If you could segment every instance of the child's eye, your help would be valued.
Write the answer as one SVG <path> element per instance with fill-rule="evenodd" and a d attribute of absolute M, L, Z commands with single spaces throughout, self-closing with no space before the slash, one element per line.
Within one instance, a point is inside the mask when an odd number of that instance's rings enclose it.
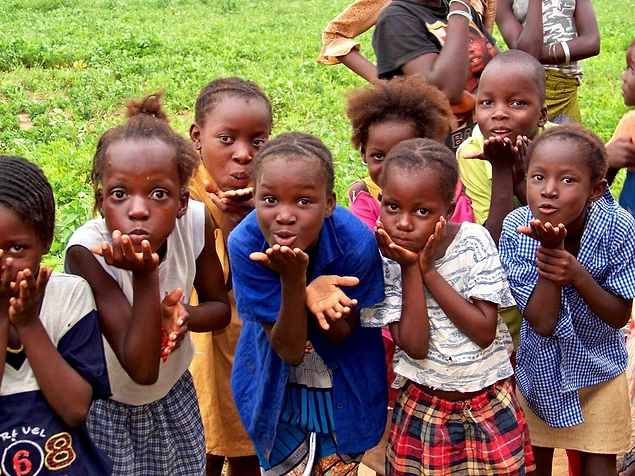
<path fill-rule="evenodd" d="M 115 199 L 116 200 L 122 200 L 126 197 L 126 193 L 122 190 L 113 190 L 110 194 L 111 198 Z"/>
<path fill-rule="evenodd" d="M 538 174 L 533 174 L 532 177 L 532 179 L 539 182 L 543 180 L 544 177 L 542 175 Z"/>
<path fill-rule="evenodd" d="M 399 209 L 399 207 L 395 204 L 389 203 L 387 203 L 384 205 L 388 210 L 393 211 L 398 211 Z"/>
<path fill-rule="evenodd" d="M 158 200 L 164 200 L 168 198 L 168 195 L 167 191 L 163 190 L 153 190 L 151 194 L 151 198 Z"/>
<path fill-rule="evenodd" d="M 18 253 L 24 250 L 26 248 L 22 245 L 13 245 L 10 249 L 10 251 L 14 253 Z"/>
<path fill-rule="evenodd" d="M 422 216 L 426 216 L 428 213 L 429 215 L 429 210 L 428 210 L 424 208 L 420 208 L 414 213 L 417 215 Z"/>
<path fill-rule="evenodd" d="M 267 196 L 263 198 L 263 201 L 268 204 L 275 204 L 276 202 L 276 201 L 275 197 L 269 196 Z"/>
<path fill-rule="evenodd" d="M 525 103 L 524 101 L 516 100 L 515 101 L 511 101 L 510 105 L 514 107 L 520 107 L 525 105 Z"/>
<path fill-rule="evenodd" d="M 562 180 L 563 183 L 567 184 L 571 184 L 575 182 L 575 179 L 571 177 L 564 177 Z"/>
<path fill-rule="evenodd" d="M 479 103 L 480 106 L 491 106 L 493 103 L 493 101 L 489 100 L 481 100 Z"/>
<path fill-rule="evenodd" d="M 266 139 L 256 139 L 252 141 L 252 143 L 254 146 L 259 148 L 260 147 L 266 142 Z"/>
<path fill-rule="evenodd" d="M 309 199 L 304 198 L 297 200 L 297 204 L 301 206 L 306 206 L 310 204 L 311 203 Z"/>
<path fill-rule="evenodd" d="M 220 134 L 219 139 L 222 143 L 228 144 L 232 144 L 234 142 L 232 137 L 228 135 L 221 135 Z"/>

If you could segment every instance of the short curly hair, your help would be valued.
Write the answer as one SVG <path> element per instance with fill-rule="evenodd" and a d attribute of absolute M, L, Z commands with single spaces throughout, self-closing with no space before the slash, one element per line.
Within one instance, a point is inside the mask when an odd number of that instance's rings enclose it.
<path fill-rule="evenodd" d="M 455 154 L 445 145 L 430 139 L 410 139 L 402 142 L 394 147 L 386 157 L 386 163 L 383 169 L 381 179 L 381 187 L 385 187 L 388 177 L 396 170 L 414 173 L 432 169 L 438 173 L 440 180 L 439 186 L 444 202 L 449 204 L 453 200 L 459 177 L 459 167 Z"/>
<path fill-rule="evenodd" d="M 91 181 L 95 196 L 95 204 L 98 199 L 98 192 L 102 182 L 106 155 L 108 147 L 117 141 L 134 140 L 159 140 L 174 149 L 179 177 L 180 187 L 186 187 L 194 170 L 200 165 L 200 159 L 190 142 L 173 130 L 169 123 L 167 115 L 161 104 L 161 99 L 163 95 L 163 90 L 149 95 L 140 100 L 131 99 L 126 102 L 126 115 L 129 119 L 126 123 L 114 127 L 103 133 L 98 142 L 91 171 Z"/>
<path fill-rule="evenodd" d="M 603 141 L 592 131 L 576 123 L 562 124 L 557 127 L 550 128 L 538 136 L 531 144 L 526 155 L 525 164 L 525 171 L 527 171 L 533 154 L 538 147 L 545 144 L 550 141 L 569 141 L 578 148 L 580 160 L 586 163 L 591 170 L 591 181 L 594 182 L 600 180 L 605 176 L 607 169 L 607 152 Z"/>
<path fill-rule="evenodd" d="M 443 143 L 450 132 L 456 125 L 456 121 L 447 98 L 439 89 L 429 84 L 424 77 L 417 75 L 394 77 L 389 81 L 382 81 L 377 85 L 347 91 L 347 101 L 346 114 L 350 120 L 353 130 L 351 141 L 355 148 L 359 149 L 365 145 L 368 139 L 368 132 L 371 125 L 378 123 L 390 121 L 406 122 L 411 124 L 417 136 L 421 138 L 428 138 Z"/>

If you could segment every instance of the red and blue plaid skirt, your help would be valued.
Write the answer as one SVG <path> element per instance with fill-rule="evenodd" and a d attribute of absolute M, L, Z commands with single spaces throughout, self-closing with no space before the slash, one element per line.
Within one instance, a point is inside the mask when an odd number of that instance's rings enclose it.
<path fill-rule="evenodd" d="M 471 399 L 456 402 L 445 400 L 429 394 L 410 381 L 403 389 L 395 405 L 387 450 L 386 475 L 396 476 L 407 475 L 450 475 L 454 476 L 469 475 L 523 475 L 536 469 L 524 415 L 508 379 L 496 383 Z"/>

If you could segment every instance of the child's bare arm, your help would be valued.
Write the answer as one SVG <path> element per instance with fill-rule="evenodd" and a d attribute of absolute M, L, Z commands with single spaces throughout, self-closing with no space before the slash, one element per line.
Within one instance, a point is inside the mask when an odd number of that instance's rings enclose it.
<path fill-rule="evenodd" d="M 159 296 L 158 255 L 151 253 L 149 243 L 142 256 L 130 257 L 131 260 L 138 259 L 138 265 L 146 270 L 133 272 L 133 303 L 132 307 L 118 284 L 105 270 L 89 250 L 82 246 L 72 246 L 67 250 L 66 259 L 71 272 L 84 278 L 90 285 L 94 295 L 100 320 L 102 331 L 121 365 L 135 383 L 148 385 L 155 383 L 158 378 L 160 360 L 162 319 Z M 105 251 L 113 266 L 126 259 L 118 253 L 116 261 L 110 251 Z M 119 233 L 116 242 L 119 247 L 121 237 Z M 108 244 L 104 243 L 101 247 L 108 248 Z"/>
<path fill-rule="evenodd" d="M 574 256 L 564 249 L 552 249 L 540 247 L 537 253 L 537 266 L 539 276 L 549 280 L 559 286 L 572 285 L 576 290 L 594 314 L 601 318 L 605 323 L 614 328 L 619 329 L 626 325 L 630 317 L 632 301 L 616 295 L 602 288 Z"/>
<path fill-rule="evenodd" d="M 606 147 L 608 154 L 608 164 L 609 168 L 607 172 L 607 179 L 610 185 L 614 179 L 618 171 L 623 167 L 635 167 L 635 145 L 630 137 L 626 137 L 624 138 L 616 139 L 609 143 Z"/>
<path fill-rule="evenodd" d="M 482 348 L 489 347 L 495 338 L 498 315 L 498 306 L 494 303 L 476 299 L 472 303 L 460 296 L 437 270 L 434 264 L 439 246 L 444 242 L 446 222 L 442 216 L 435 228 L 435 233 L 431 236 L 419 256 L 419 263 L 420 273 L 424 284 L 447 316 L 462 333 Z"/>
<path fill-rule="evenodd" d="M 0 387 L 2 383 L 2 379 L 6 361 L 6 350 L 8 346 L 9 332 L 9 319 L 8 315 L 9 301 L 13 294 L 11 287 L 11 281 L 13 262 L 13 258 L 4 258 L 4 251 L 0 248 Z"/>
<path fill-rule="evenodd" d="M 414 359 L 422 359 L 427 356 L 429 348 L 430 326 L 429 322 L 423 281 L 419 265 L 419 256 L 414 252 L 405 249 L 394 243 L 378 220 L 375 232 L 380 249 L 384 256 L 395 261 L 400 264 L 402 280 L 402 302 L 401 315 L 399 321 L 389 325 L 392 337 L 396 344 Z"/>
<path fill-rule="evenodd" d="M 502 224 L 504 219 L 514 208 L 514 164 L 517 151 L 509 138 L 491 137 L 485 140 L 483 150 L 483 158 L 492 164 L 492 184 L 489 215 L 485 223 L 485 226 L 494 240 L 495 244 L 498 244 L 502 230 Z"/>
<path fill-rule="evenodd" d="M 550 337 L 554 332 L 559 318 L 562 290 L 559 284 L 547 278 L 538 271 L 538 279 L 533 292 L 525 308 L 524 315 L 536 333 L 544 337 Z M 541 249 L 547 248 L 564 250 L 564 240 L 566 236 L 566 228 L 561 224 L 554 226 L 550 223 L 542 224 L 540 220 L 532 219 L 529 227 L 519 227 L 518 231 L 540 242 L 537 252 L 537 256 Z"/>
<path fill-rule="evenodd" d="M 39 308 L 51 271 L 42 265 L 36 280 L 29 269 L 19 272 L 15 283 L 19 289 L 17 297 L 10 298 L 9 319 L 17 331 L 27 357 L 44 397 L 56 414 L 70 427 L 75 427 L 83 422 L 89 410 L 92 394 L 92 388 L 88 382 L 66 362 L 50 339 L 38 316 Z"/>
<path fill-rule="evenodd" d="M 250 255 L 251 259 L 280 274 L 281 288 L 281 303 L 279 312 L 275 323 L 262 323 L 271 345 L 282 360 L 292 365 L 299 365 L 303 360 L 307 337 L 306 278 L 306 272 L 309 259 L 308 255 L 298 248 L 293 249 L 275 244 L 264 253 L 257 252 Z"/>
<path fill-rule="evenodd" d="M 341 63 L 343 64 L 352 71 L 372 84 L 378 84 L 379 82 L 377 70 L 376 66 L 372 63 L 364 56 L 361 53 L 358 49 L 354 48 L 345 55 L 338 57 Z"/>
<path fill-rule="evenodd" d="M 543 56 L 543 42 L 542 2 L 539 0 L 529 0 L 526 20 L 524 25 L 515 17 L 512 6 L 514 0 L 498 0 L 497 5 L 496 18 L 496 22 L 505 41 L 509 48 L 522 50 L 530 54 L 540 61 Z"/>
<path fill-rule="evenodd" d="M 205 246 L 196 261 L 196 274 L 194 284 L 199 300 L 199 306 L 184 305 L 190 317 L 188 326 L 191 331 L 198 332 L 205 332 L 223 329 L 231 322 L 231 310 L 226 290 L 223 271 L 216 250 L 213 226 L 209 214 L 205 213 Z"/>

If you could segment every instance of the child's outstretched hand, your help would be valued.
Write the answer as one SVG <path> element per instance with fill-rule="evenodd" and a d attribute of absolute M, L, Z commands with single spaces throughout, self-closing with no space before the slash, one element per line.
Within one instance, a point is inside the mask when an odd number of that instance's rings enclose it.
<path fill-rule="evenodd" d="M 182 342 L 188 329 L 189 314 L 183 305 L 181 301 L 183 294 L 182 288 L 177 288 L 164 298 L 161 303 L 162 323 L 163 330 L 168 341 L 162 347 L 162 356 L 166 357 L 169 353 L 178 349 Z"/>
<path fill-rule="evenodd" d="M 235 222 L 238 223 L 245 217 L 255 208 L 253 200 L 253 187 L 249 187 L 242 189 L 224 191 L 220 190 L 217 186 L 209 181 L 204 181 L 205 188 L 208 193 L 211 200 L 222 212 Z"/>
<path fill-rule="evenodd" d="M 250 253 L 250 259 L 260 263 L 269 269 L 277 272 L 282 276 L 288 277 L 299 276 L 305 276 L 309 261 L 309 256 L 299 248 L 292 249 L 286 246 L 281 246 L 275 243 L 271 248 L 267 249 L 265 253 L 259 252 Z"/>
<path fill-rule="evenodd" d="M 568 285 L 575 285 L 574 281 L 576 277 L 582 276 L 581 268 L 582 267 L 577 259 L 567 251 L 563 249 L 547 248 L 543 246 L 539 246 L 536 253 L 536 266 L 539 275 L 561 286 Z"/>
<path fill-rule="evenodd" d="M 515 155 L 513 169 L 514 183 L 517 183 L 525 178 L 524 166 L 527 155 L 528 150 L 530 145 L 532 141 L 526 136 L 518 136 L 515 147 Z"/>
<path fill-rule="evenodd" d="M 374 229 L 377 242 L 381 252 L 386 258 L 393 260 L 403 266 L 411 265 L 417 263 L 418 258 L 418 254 L 408 250 L 394 243 L 391 238 L 385 230 L 382 223 L 378 220 Z"/>
<path fill-rule="evenodd" d="M 119 230 L 112 231 L 112 245 L 107 242 L 103 242 L 99 245 L 91 246 L 90 251 L 103 257 L 106 263 L 111 266 L 141 274 L 149 274 L 157 268 L 159 262 L 159 258 L 158 254 L 152 252 L 150 243 L 146 240 L 141 241 L 142 252 L 136 253 L 129 235 L 122 235 Z"/>
<path fill-rule="evenodd" d="M 434 265 L 439 247 L 444 241 L 446 234 L 446 220 L 442 215 L 437 223 L 436 223 L 434 232 L 428 239 L 424 247 L 419 254 L 419 264 L 422 276 L 426 275 L 431 271 L 436 269 Z"/>
<path fill-rule="evenodd" d="M 15 295 L 10 298 L 9 317 L 10 323 L 16 328 L 28 326 L 39 320 L 38 314 L 41 301 L 43 297 L 46 286 L 53 270 L 42 265 L 39 269 L 37 277 L 34 277 L 30 269 L 25 269 L 17 274 L 16 280 L 13 284 Z"/>
<path fill-rule="evenodd" d="M 507 167 L 513 167 L 517 153 L 517 150 L 512 142 L 508 137 L 502 138 L 498 136 L 492 136 L 484 141 L 483 152 L 483 159 L 488 161 L 494 165 L 499 165 Z"/>
<path fill-rule="evenodd" d="M 355 277 L 331 275 L 324 275 L 318 277 L 307 286 L 306 295 L 306 304 L 311 313 L 316 317 L 321 328 L 327 331 L 330 327 L 329 320 L 334 321 L 339 319 L 348 317 L 352 308 L 357 305 L 357 300 L 348 298 L 345 293 L 341 290 L 340 286 L 350 287 L 359 284 L 359 279 Z"/>
<path fill-rule="evenodd" d="M 523 226 L 518 227 L 517 231 L 540 242 L 543 247 L 557 249 L 564 249 L 564 242 L 567 232 L 565 227 L 562 223 L 554 227 L 551 223 L 547 222 L 543 225 L 539 219 L 532 219 L 529 227 Z"/>

